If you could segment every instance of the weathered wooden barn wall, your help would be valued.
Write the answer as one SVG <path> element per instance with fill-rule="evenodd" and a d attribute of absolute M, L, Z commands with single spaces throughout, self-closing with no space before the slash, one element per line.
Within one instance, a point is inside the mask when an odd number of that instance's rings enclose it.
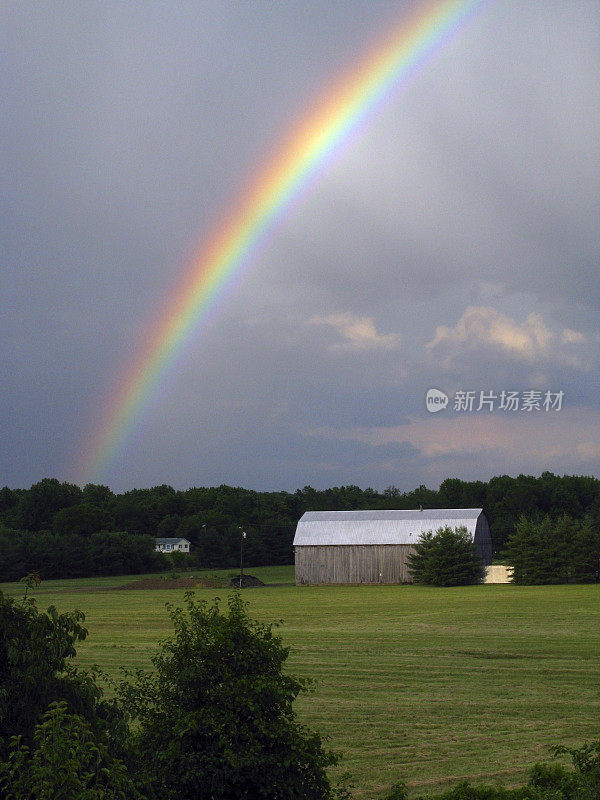
<path fill-rule="evenodd" d="M 295 571 L 297 584 L 334 584 L 379 583 L 392 584 L 412 582 L 407 566 L 406 560 L 409 552 L 414 549 L 411 545 L 337 545 L 333 546 L 313 545 L 295 547 Z"/>

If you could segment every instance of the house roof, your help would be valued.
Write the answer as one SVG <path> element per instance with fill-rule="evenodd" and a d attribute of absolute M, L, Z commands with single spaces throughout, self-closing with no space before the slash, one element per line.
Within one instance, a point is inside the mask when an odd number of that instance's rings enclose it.
<path fill-rule="evenodd" d="M 174 537 L 176 538 L 170 537 L 165 538 L 156 538 L 155 540 L 156 544 L 175 544 L 184 543 L 191 544 L 188 540 L 184 538 Z"/>
<path fill-rule="evenodd" d="M 477 521 L 482 512 L 481 508 L 464 509 L 387 510 L 381 511 L 326 511 L 306 512 L 298 522 L 293 546 L 325 545 L 415 544 L 422 533 L 436 530 L 447 525 L 453 528 L 464 525 L 473 538 Z"/>

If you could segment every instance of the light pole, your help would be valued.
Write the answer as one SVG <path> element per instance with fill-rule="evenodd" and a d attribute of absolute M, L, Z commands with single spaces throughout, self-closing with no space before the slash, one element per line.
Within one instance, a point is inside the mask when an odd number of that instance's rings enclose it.
<path fill-rule="evenodd" d="M 242 588 L 243 580 L 243 548 L 244 540 L 248 534 L 240 528 L 241 533 L 240 546 L 240 589 Z"/>

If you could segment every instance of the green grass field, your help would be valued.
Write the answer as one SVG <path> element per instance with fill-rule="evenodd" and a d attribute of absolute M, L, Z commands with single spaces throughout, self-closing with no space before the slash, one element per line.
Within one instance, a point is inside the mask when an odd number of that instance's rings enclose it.
<path fill-rule="evenodd" d="M 338 770 L 352 772 L 356 798 L 376 798 L 396 780 L 405 780 L 411 790 L 432 790 L 460 779 L 516 784 L 535 760 L 549 760 L 549 747 L 556 743 L 577 744 L 600 735 L 600 586 L 517 587 L 504 584 L 446 590 L 412 586 L 294 587 L 292 567 L 249 569 L 265 582 L 287 585 L 244 590 L 252 615 L 264 621 L 284 619 L 281 636 L 291 647 L 290 670 L 317 680 L 317 693 L 299 699 L 298 711 L 303 721 L 330 737 L 330 745 L 345 756 Z M 99 664 L 106 672 L 118 676 L 118 667 L 147 665 L 156 642 L 171 632 L 164 602 L 183 600 L 183 590 L 101 591 L 107 587 L 129 583 L 130 577 L 46 582 L 36 592 L 42 609 L 53 602 L 63 611 L 77 607 L 85 612 L 90 633 L 77 658 L 82 665 Z M 195 593 L 202 598 L 225 597 L 228 590 L 201 589 Z M 19 590 L 12 584 L 0 588 L 11 595 Z"/>

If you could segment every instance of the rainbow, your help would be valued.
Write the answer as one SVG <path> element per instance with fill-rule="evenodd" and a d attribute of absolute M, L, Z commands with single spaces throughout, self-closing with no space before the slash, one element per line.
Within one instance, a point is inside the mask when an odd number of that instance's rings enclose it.
<path fill-rule="evenodd" d="M 81 465 L 77 472 L 80 483 L 95 478 L 124 444 L 169 365 L 183 349 L 218 298 L 248 269 L 283 219 L 343 152 L 348 144 L 356 139 L 392 95 L 409 82 L 456 32 L 461 30 L 474 13 L 487 0 L 428 0 L 411 18 L 406 18 L 320 101 L 255 178 L 214 232 L 194 262 L 191 269 L 152 327 L 144 349 L 111 396 L 105 412 L 81 457 Z"/>

